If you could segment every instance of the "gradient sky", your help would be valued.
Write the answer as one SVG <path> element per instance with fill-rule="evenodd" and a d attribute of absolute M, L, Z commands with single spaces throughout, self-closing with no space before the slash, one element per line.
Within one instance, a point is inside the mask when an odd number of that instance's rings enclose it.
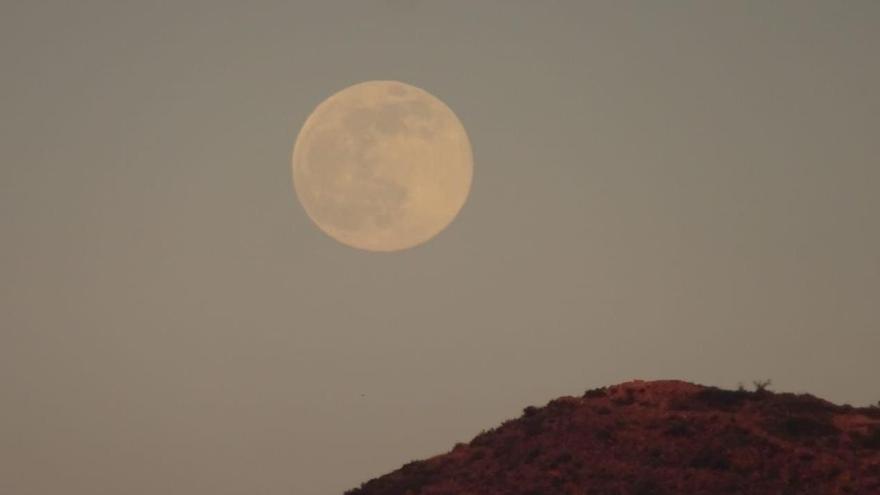
<path fill-rule="evenodd" d="M 770 377 L 776 390 L 807 391 L 832 400 L 862 405 L 880 400 L 880 164 L 880 1 L 601 2 L 451 1 L 170 1 L 6 2 L 0 21 L 0 255 L 0 493 L 20 495 L 335 494 L 415 459 L 439 453 L 535 403 L 634 378 L 679 378 L 723 387 Z M 291 189 L 290 153 L 297 131 L 316 104 L 351 83 L 393 78 L 427 89 L 454 109 L 471 135 L 476 171 L 470 198 L 452 227 L 422 247 L 392 255 L 357 251 L 337 243 L 312 226 Z"/>

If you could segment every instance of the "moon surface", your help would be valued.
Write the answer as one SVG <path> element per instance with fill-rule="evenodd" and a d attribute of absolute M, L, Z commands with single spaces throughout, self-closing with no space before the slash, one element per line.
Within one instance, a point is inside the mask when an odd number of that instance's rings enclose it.
<path fill-rule="evenodd" d="M 424 243 L 445 229 L 458 214 L 469 194 L 473 175 L 473 162 L 470 142 L 463 126 L 452 110 L 440 100 L 422 89 L 398 81 L 368 81 L 351 86 L 334 94 L 318 105 L 305 122 L 295 142 L 292 159 L 294 189 L 307 214 L 322 231 L 345 245 L 371 251 L 398 251 Z"/>

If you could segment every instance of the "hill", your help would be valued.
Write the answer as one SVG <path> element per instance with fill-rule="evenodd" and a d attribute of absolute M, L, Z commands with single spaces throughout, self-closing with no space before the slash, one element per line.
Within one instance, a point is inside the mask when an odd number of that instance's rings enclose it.
<path fill-rule="evenodd" d="M 467 444 L 459 444 L 450 452 L 425 460 L 412 462 L 387 475 L 366 482 L 345 495 L 716 495 L 720 494 L 779 495 L 841 494 L 880 495 L 880 408 L 858 408 L 838 405 L 810 396 L 766 391 L 725 390 L 677 381 L 633 382 L 587 391 L 582 397 L 561 397 L 540 408 L 526 407 L 522 416 L 480 434 Z"/>

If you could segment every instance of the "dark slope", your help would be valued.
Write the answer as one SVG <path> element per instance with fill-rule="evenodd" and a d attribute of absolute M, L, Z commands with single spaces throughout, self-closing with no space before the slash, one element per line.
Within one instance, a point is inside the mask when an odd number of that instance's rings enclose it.
<path fill-rule="evenodd" d="M 562 397 L 541 408 L 526 408 L 523 416 L 477 436 L 468 444 L 459 444 L 449 453 L 408 464 L 394 472 L 363 484 L 360 488 L 348 491 L 347 495 L 613 495 L 731 494 L 776 495 L 841 494 L 880 495 L 880 409 L 838 406 L 808 395 L 720 390 L 677 381 L 635 382 L 589 391 L 582 397 Z"/>

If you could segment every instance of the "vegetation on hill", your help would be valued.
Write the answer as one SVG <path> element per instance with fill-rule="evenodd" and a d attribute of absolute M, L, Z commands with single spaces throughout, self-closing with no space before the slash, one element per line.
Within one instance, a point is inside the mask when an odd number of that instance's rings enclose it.
<path fill-rule="evenodd" d="M 842 494 L 863 495 L 880 494 L 880 408 L 858 408 L 836 405 L 811 396 L 770 392 L 765 381 L 755 391 L 727 390 L 675 381 L 634 382 L 588 391 L 581 397 L 561 397 L 542 407 L 526 407 L 522 416 L 476 436 L 469 444 L 457 444 L 452 451 L 426 460 L 412 462 L 389 474 L 367 482 L 345 495 L 716 495 L 721 494 L 779 495 Z"/>

